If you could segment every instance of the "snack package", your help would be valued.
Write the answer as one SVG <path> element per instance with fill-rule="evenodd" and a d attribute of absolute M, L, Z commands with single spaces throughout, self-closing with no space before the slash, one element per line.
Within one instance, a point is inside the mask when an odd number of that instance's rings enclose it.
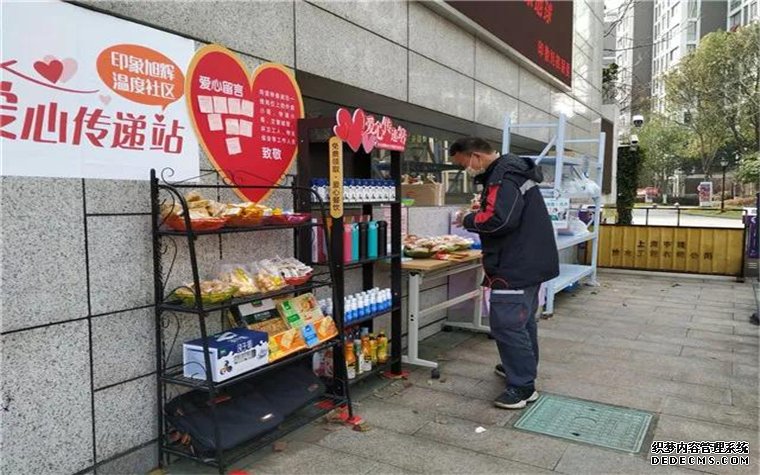
<path fill-rule="evenodd" d="M 281 333 L 289 329 L 285 322 L 279 318 L 272 318 L 264 321 L 252 323 L 248 324 L 247 327 L 252 330 L 255 330 L 267 333 L 269 335 L 273 335 Z"/>
<path fill-rule="evenodd" d="M 313 323 L 324 317 L 317 301 L 313 294 L 308 293 L 284 300 L 277 304 L 278 311 L 285 322 L 292 328 L 299 328 L 306 324 Z"/>
<path fill-rule="evenodd" d="M 331 378 L 333 377 L 333 348 L 328 348 L 328 349 L 315 353 L 313 357 L 313 369 L 315 374 L 320 377 Z"/>
<path fill-rule="evenodd" d="M 306 324 L 300 328 L 302 335 L 307 346 L 311 348 L 319 344 L 320 342 L 313 324 Z"/>
<path fill-rule="evenodd" d="M 283 332 L 269 336 L 268 340 L 269 346 L 269 361 L 271 362 L 277 360 L 302 349 L 307 348 L 307 346 L 299 329 L 290 329 Z"/>
<path fill-rule="evenodd" d="M 338 334 L 337 328 L 332 318 L 330 317 L 325 317 L 316 321 L 313 325 L 316 331 L 317 336 L 320 342 L 325 342 L 337 336 Z"/>
<path fill-rule="evenodd" d="M 242 265 L 225 264 L 221 266 L 220 279 L 231 284 L 238 288 L 235 297 L 244 297 L 253 295 L 262 292 L 256 284 L 253 278 Z"/>

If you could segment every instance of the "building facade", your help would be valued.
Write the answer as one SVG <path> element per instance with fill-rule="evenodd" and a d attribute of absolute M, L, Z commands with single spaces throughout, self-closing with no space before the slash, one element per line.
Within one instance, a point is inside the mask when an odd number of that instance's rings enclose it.
<path fill-rule="evenodd" d="M 665 108 L 664 100 L 665 96 L 664 77 L 684 56 L 695 50 L 701 38 L 714 31 L 725 28 L 725 20 L 728 3 L 724 0 L 717 1 L 699 0 L 654 0 L 653 24 L 652 77 L 651 95 L 653 100 L 652 109 L 657 112 L 663 112 Z"/>
<path fill-rule="evenodd" d="M 760 9 L 758 0 L 728 0 L 728 7 L 726 23 L 726 31 L 732 31 L 739 27 L 744 26 L 760 19 Z"/>
<path fill-rule="evenodd" d="M 626 131 L 632 124 L 632 116 L 648 112 L 652 77 L 652 29 L 653 3 L 636 1 L 631 3 L 625 2 L 621 5 L 608 16 L 609 27 L 614 27 L 614 60 L 618 67 L 618 78 L 616 82 L 616 99 L 619 109 L 618 123 L 620 131 Z"/>
<path fill-rule="evenodd" d="M 156 363 L 153 266 L 148 171 L 145 180 L 119 180 L 17 176 L 0 176 L 2 191 L 2 325 L 2 429 L 0 467 L 2 473 L 110 474 L 145 473 L 157 465 Z M 66 5 L 125 22 L 134 22 L 194 41 L 196 48 L 215 42 L 234 50 L 249 70 L 266 61 L 281 63 L 295 74 L 303 94 L 307 116 L 334 116 L 337 106 L 362 107 L 370 113 L 386 115 L 404 124 L 411 134 L 445 140 L 475 133 L 499 143 L 506 113 L 518 122 L 554 122 L 562 112 L 569 117 L 568 139 L 594 137 L 600 133 L 603 9 L 601 0 L 574 0 L 568 10 L 573 27 L 556 31 L 566 36 L 573 67 L 552 57 L 551 65 L 568 76 L 564 82 L 484 28 L 443 2 L 361 1 L 295 1 L 251 2 L 85 1 Z M 222 253 L 250 260 L 289 254 L 291 236 L 287 231 L 275 231 L 253 246 L 240 234 L 198 244 L 201 262 L 217 261 Z M 409 232 L 436 236 L 447 232 L 451 207 L 409 209 Z M 429 306 L 448 297 L 447 282 L 429 282 L 422 291 L 421 306 Z M 539 151 L 549 137 L 548 130 L 530 129 L 511 141 Z M 421 323 L 423 337 L 440 331 L 447 315 L 435 312 Z M 557 9 L 570 2 L 512 2 L 537 11 L 551 3 Z M 497 21 L 523 36 L 525 26 L 505 17 Z M 209 318 L 210 331 L 219 330 L 222 318 Z M 269 206 L 288 206 L 284 197 L 274 197 Z M 202 152 L 200 169 L 213 168 Z M 577 150 L 596 155 L 595 146 Z M 3 13 L 2 23 L 15 21 Z M 347 282 L 361 282 L 361 278 L 346 278 Z"/>

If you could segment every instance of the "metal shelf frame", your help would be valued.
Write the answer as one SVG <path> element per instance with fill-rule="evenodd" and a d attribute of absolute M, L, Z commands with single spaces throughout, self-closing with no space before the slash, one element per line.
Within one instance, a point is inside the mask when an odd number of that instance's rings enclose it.
<path fill-rule="evenodd" d="M 542 123 L 512 123 L 509 112 L 505 116 L 502 140 L 502 154 L 510 153 L 511 135 L 515 129 L 550 129 L 550 138 L 546 145 L 539 155 L 528 157 L 535 161 L 538 166 L 547 156 L 553 148 L 555 152 L 552 157 L 555 163 L 553 191 L 555 197 L 571 197 L 562 193 L 562 178 L 564 166 L 570 161 L 576 162 L 565 155 L 565 145 L 580 144 L 594 144 L 598 146 L 597 157 L 586 157 L 590 163 L 593 159 L 596 172 L 595 180 L 599 191 L 597 195 L 585 195 L 593 202 L 594 208 L 593 229 L 590 233 L 577 236 L 558 236 L 557 241 L 558 250 L 567 248 L 590 241 L 592 249 L 590 266 L 564 264 L 560 266 L 560 275 L 546 283 L 546 300 L 544 314 L 548 316 L 552 315 L 554 311 L 554 299 L 556 294 L 565 288 L 587 277 L 590 285 L 598 285 L 597 278 L 597 266 L 600 218 L 602 201 L 601 191 L 603 175 L 606 134 L 602 132 L 595 138 L 567 139 L 567 118 L 564 114 L 560 115 L 556 122 Z M 577 194 L 573 194 L 572 198 L 577 198 Z M 588 175 L 588 169 L 583 171 Z"/>

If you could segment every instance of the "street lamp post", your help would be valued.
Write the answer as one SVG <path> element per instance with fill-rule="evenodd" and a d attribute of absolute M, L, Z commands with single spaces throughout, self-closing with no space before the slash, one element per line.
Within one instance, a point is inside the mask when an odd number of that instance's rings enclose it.
<path fill-rule="evenodd" d="M 722 176 L 721 199 L 721 213 L 725 212 L 724 211 L 725 197 L 725 185 L 726 169 L 728 165 L 728 161 L 726 158 L 722 158 L 720 162 L 722 169 Z"/>

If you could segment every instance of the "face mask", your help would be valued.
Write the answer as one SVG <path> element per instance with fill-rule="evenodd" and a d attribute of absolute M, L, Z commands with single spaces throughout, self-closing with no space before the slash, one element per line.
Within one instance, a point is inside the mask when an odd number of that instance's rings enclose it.
<path fill-rule="evenodd" d="M 475 155 L 471 155 L 469 164 L 468 165 L 465 169 L 465 171 L 469 174 L 473 176 L 476 175 L 481 174 L 484 170 L 472 167 L 472 159 Z"/>

